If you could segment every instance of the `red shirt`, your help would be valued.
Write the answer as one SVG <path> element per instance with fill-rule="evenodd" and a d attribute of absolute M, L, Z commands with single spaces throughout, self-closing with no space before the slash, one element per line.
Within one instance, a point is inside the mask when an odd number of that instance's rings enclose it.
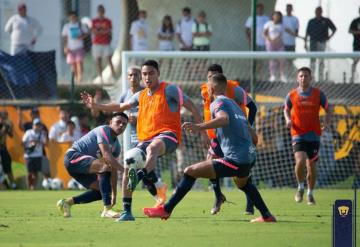
<path fill-rule="evenodd" d="M 103 19 L 97 18 L 96 18 L 92 20 L 92 29 L 98 31 L 104 32 L 105 33 L 94 34 L 93 37 L 93 44 L 108 45 L 109 45 L 111 41 L 111 37 L 112 23 L 110 19 L 106 18 L 101 18 Z"/>

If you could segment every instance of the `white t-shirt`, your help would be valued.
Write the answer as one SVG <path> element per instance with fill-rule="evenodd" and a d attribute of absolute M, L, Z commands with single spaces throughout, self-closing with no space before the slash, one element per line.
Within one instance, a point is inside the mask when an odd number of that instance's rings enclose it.
<path fill-rule="evenodd" d="M 268 16 L 264 15 L 260 16 L 256 16 L 256 45 L 260 46 L 264 46 L 265 44 L 265 40 L 263 36 L 264 24 L 270 20 Z M 251 29 L 252 25 L 252 16 L 249 16 L 245 23 L 245 27 Z"/>
<path fill-rule="evenodd" d="M 282 23 L 275 24 L 273 21 L 268 21 L 264 26 L 264 30 L 268 29 L 268 36 L 272 39 L 274 39 L 278 37 L 282 38 L 284 32 L 284 28 L 282 24 Z"/>
<path fill-rule="evenodd" d="M 57 142 L 61 142 L 61 135 L 66 132 L 66 122 L 65 122 L 61 120 L 57 122 L 50 128 L 49 135 L 49 139 L 51 140 L 55 140 Z"/>
<path fill-rule="evenodd" d="M 174 50 L 174 41 L 172 40 L 163 40 L 159 39 L 159 50 L 162 51 L 169 51 Z M 169 37 L 173 36 L 174 38 L 174 33 L 170 33 L 170 31 L 163 32 L 162 29 L 162 27 L 160 27 L 158 31 L 158 34 L 165 37 Z"/>
<path fill-rule="evenodd" d="M 83 39 L 79 39 L 79 37 L 83 34 L 88 32 L 88 30 L 85 25 L 83 25 L 79 22 L 69 22 L 64 25 L 64 26 L 62 30 L 62 35 L 63 37 L 67 37 L 67 48 L 70 50 L 76 50 L 84 47 Z"/>
<path fill-rule="evenodd" d="M 192 47 L 192 37 L 193 39 L 192 32 L 192 27 L 194 23 L 194 19 L 192 18 L 187 19 L 183 17 L 177 24 L 176 27 L 176 33 L 179 34 L 180 34 L 181 38 L 188 47 Z M 182 44 L 179 45 L 181 46 L 179 47 L 184 48 Z"/>
<path fill-rule="evenodd" d="M 283 21 L 284 30 L 287 28 L 291 30 L 292 32 L 296 32 L 296 30 L 299 30 L 299 21 L 297 17 L 293 16 L 283 16 L 282 22 Z M 284 45 L 288 45 L 291 46 L 295 45 L 295 37 L 291 35 L 285 31 L 283 35 L 283 39 Z"/>
<path fill-rule="evenodd" d="M 131 25 L 130 31 L 132 46 L 132 50 L 137 51 L 143 51 L 148 50 L 149 44 L 148 38 L 149 36 L 149 28 L 148 24 L 146 20 L 138 19 L 140 20 L 133 21 Z"/>
<path fill-rule="evenodd" d="M 46 144 L 46 138 L 45 134 L 41 131 L 39 132 L 35 132 L 35 130 L 31 129 L 30 129 L 26 131 L 23 137 L 22 142 L 24 143 L 25 147 L 30 147 L 28 146 L 32 143 L 30 142 L 37 142 L 37 143 L 33 152 L 29 153 L 24 152 L 24 156 L 25 158 L 29 158 L 42 157 L 43 155 L 43 146 L 45 142 Z"/>
<path fill-rule="evenodd" d="M 7 22 L 5 26 L 5 32 L 7 32 L 11 34 L 11 40 L 12 44 L 17 45 L 30 45 L 33 39 L 38 37 L 42 32 L 42 28 L 38 21 L 34 18 L 28 16 L 24 17 L 22 17 L 19 15 L 13 15 Z"/>

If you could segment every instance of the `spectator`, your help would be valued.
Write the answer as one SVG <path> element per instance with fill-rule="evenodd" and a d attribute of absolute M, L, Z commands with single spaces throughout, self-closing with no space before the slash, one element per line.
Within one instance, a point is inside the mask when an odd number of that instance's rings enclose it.
<path fill-rule="evenodd" d="M 147 16 L 147 12 L 144 10 L 140 10 L 138 16 L 138 20 L 134 21 L 131 23 L 130 34 L 130 46 L 131 50 L 136 51 L 144 51 L 148 50 L 149 46 L 149 40 L 148 42 L 149 32 L 149 26 L 147 21 L 146 20 Z"/>
<path fill-rule="evenodd" d="M 66 56 L 67 63 L 71 65 L 71 69 L 76 83 L 80 83 L 82 79 L 83 71 L 83 60 L 85 55 L 84 44 L 84 39 L 88 34 L 88 30 L 86 26 L 82 24 L 78 19 L 76 12 L 72 11 L 69 14 L 69 22 L 64 25 L 62 30 L 62 34 L 64 42 L 64 52 Z"/>
<path fill-rule="evenodd" d="M 349 30 L 349 33 L 353 34 L 354 39 L 353 44 L 353 51 L 355 52 L 359 52 L 360 50 L 360 17 L 358 17 L 351 22 Z M 353 83 L 355 79 L 355 74 L 357 63 L 359 62 L 359 58 L 355 58 L 352 65 L 351 70 L 351 75 L 350 82 L 352 82 Z M 360 13 L 360 6 L 359 8 L 359 15 Z"/>
<path fill-rule="evenodd" d="M 270 52 L 279 51 L 284 51 L 283 37 L 284 29 L 282 22 L 282 16 L 281 12 L 277 11 L 272 14 L 271 20 L 264 24 L 264 34 L 266 46 L 266 50 Z M 286 78 L 284 72 L 284 59 L 269 59 L 269 70 L 270 76 L 269 81 L 273 83 L 276 79 L 277 63 L 279 64 L 280 76 L 280 81 L 286 82 Z"/>
<path fill-rule="evenodd" d="M 265 45 L 265 40 L 263 36 L 263 30 L 264 24 L 270 20 L 268 16 L 264 15 L 264 4 L 260 3 L 256 5 L 256 51 L 264 51 L 266 50 Z M 245 26 L 245 30 L 247 38 L 249 43 L 249 47 L 251 47 L 251 38 L 252 20 L 252 16 L 249 16 L 246 21 Z"/>
<path fill-rule="evenodd" d="M 112 114 L 108 112 L 104 112 L 96 109 L 91 109 L 90 112 L 91 112 L 91 116 L 93 117 L 95 121 L 95 126 L 93 127 L 96 127 L 100 125 L 107 125 L 111 119 L 112 118 Z M 102 90 L 98 89 L 97 89 L 94 96 L 94 101 L 95 103 L 99 103 L 103 102 L 103 94 Z"/>
<path fill-rule="evenodd" d="M 77 130 L 76 132 L 76 126 L 74 122 L 70 120 L 66 122 L 66 129 L 64 133 L 62 133 L 58 140 L 58 142 L 62 142 L 60 143 L 67 142 L 73 142 L 79 139 L 80 139 L 80 135 L 79 137 Z"/>
<path fill-rule="evenodd" d="M 111 70 L 112 76 L 112 81 L 115 81 L 115 71 L 112 63 L 111 56 L 112 58 L 112 53 L 110 45 L 112 38 L 112 24 L 111 20 L 105 17 L 105 9 L 103 5 L 98 5 L 97 9 L 98 17 L 92 20 L 92 32 L 93 36 L 92 41 L 92 52 L 93 56 L 96 61 L 98 75 L 100 76 L 102 84 L 103 83 L 102 70 L 103 72 L 102 62 L 102 58 L 105 57 Z"/>
<path fill-rule="evenodd" d="M 193 40 L 192 31 L 192 27 L 194 23 L 194 20 L 191 15 L 191 10 L 189 7 L 185 7 L 184 9 L 183 7 L 182 13 L 183 17 L 178 22 L 176 28 L 176 35 L 178 40 L 180 44 L 180 50 L 185 51 L 191 51 L 192 49 L 192 38 Z"/>
<path fill-rule="evenodd" d="M 210 38 L 212 35 L 212 28 L 210 24 L 206 22 L 206 14 L 204 11 L 200 11 L 197 18 L 192 27 L 193 41 L 193 50 L 200 51 L 209 51 L 210 49 Z"/>
<path fill-rule="evenodd" d="M 292 4 L 287 4 L 286 7 L 286 15 L 284 16 L 283 17 L 282 21 L 284 28 L 285 31 L 283 35 L 284 50 L 287 51 L 295 51 L 295 39 L 298 35 L 299 25 L 299 21 L 297 17 L 292 15 L 293 8 Z"/>
<path fill-rule="evenodd" d="M 8 178 L 12 189 L 16 189 L 17 187 L 14 178 L 11 165 L 12 162 L 11 157 L 7 149 L 6 141 L 7 137 L 8 136 L 12 138 L 13 136 L 13 125 L 9 119 L 8 120 L 8 115 L 7 111 L 1 111 L 0 114 L 0 156 L 2 167 L 3 172 L 7 175 Z"/>
<path fill-rule="evenodd" d="M 307 51 L 307 40 L 310 36 L 310 51 L 325 51 L 326 47 L 326 42 L 336 33 L 336 28 L 332 21 L 328 18 L 322 17 L 322 7 L 317 7 L 315 10 L 315 18 L 309 20 L 306 31 L 305 42 L 305 48 Z M 318 71 L 319 77 L 319 81 L 323 81 L 324 77 L 323 72 L 324 74 L 324 59 L 319 59 L 319 66 Z M 316 59 L 311 57 L 311 63 L 310 67 L 313 72 L 315 71 L 315 67 Z M 329 29 L 333 32 L 329 35 Z"/>
<path fill-rule="evenodd" d="M 52 126 L 50 129 L 49 136 L 49 140 L 52 142 L 60 142 L 61 140 L 61 136 L 65 131 L 66 133 L 67 123 L 70 119 L 70 114 L 68 110 L 64 108 L 60 108 L 60 112 L 59 114 L 60 120 L 54 124 Z"/>
<path fill-rule="evenodd" d="M 174 37 L 175 33 L 173 25 L 171 16 L 167 15 L 163 18 L 162 22 L 162 26 L 159 28 L 158 32 L 159 46 L 159 50 L 162 51 L 170 51 L 174 50 Z"/>
<path fill-rule="evenodd" d="M 87 114 L 85 112 L 81 112 L 78 116 L 81 137 L 88 133 L 90 130 L 89 122 L 89 118 Z"/>
<path fill-rule="evenodd" d="M 27 8 L 24 3 L 20 3 L 17 7 L 18 13 L 17 15 L 13 15 L 7 22 L 5 26 L 5 32 L 8 32 L 11 36 L 11 41 L 10 54 L 13 55 L 28 50 L 33 50 L 33 49 L 38 37 L 42 32 L 42 28 L 38 21 L 34 18 L 27 15 Z"/>
<path fill-rule="evenodd" d="M 24 156 L 27 169 L 28 173 L 27 177 L 28 187 L 30 190 L 34 190 L 36 186 L 37 182 L 37 173 L 41 171 L 42 164 L 43 150 L 45 144 L 46 146 L 47 140 L 46 135 L 44 131 L 42 131 L 41 119 L 37 118 L 33 120 L 33 125 L 32 129 L 26 131 L 24 135 L 22 140 L 25 150 Z"/>

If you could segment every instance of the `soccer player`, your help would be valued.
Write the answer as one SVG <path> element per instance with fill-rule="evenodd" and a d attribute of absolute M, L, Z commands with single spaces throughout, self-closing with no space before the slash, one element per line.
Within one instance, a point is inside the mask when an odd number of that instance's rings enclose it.
<path fill-rule="evenodd" d="M 313 194 L 316 181 L 316 162 L 318 159 L 321 131 L 330 125 L 331 117 L 331 113 L 326 96 L 319 88 L 315 88 L 311 86 L 312 78 L 310 67 L 303 67 L 297 70 L 297 79 L 298 87 L 290 91 L 286 97 L 284 113 L 287 128 L 291 128 L 292 144 L 295 160 L 295 173 L 298 184 L 298 189 L 295 196 L 295 201 L 299 203 L 303 201 L 305 173 L 305 166 L 307 170 L 307 184 L 308 188 L 307 195 L 307 201 L 308 205 L 315 205 L 315 200 Z M 322 106 L 326 112 L 325 121 L 321 127 L 319 116 L 320 106 Z"/>
<path fill-rule="evenodd" d="M 196 122 L 200 122 L 200 116 L 198 111 L 190 98 L 183 94 L 180 88 L 175 85 L 159 81 L 160 73 L 158 63 L 153 60 L 146 60 L 141 67 L 142 79 L 146 86 L 145 89 L 133 95 L 127 102 L 119 104 L 115 103 L 103 104 L 98 104 L 94 102 L 92 96 L 85 92 L 81 96 L 83 101 L 88 107 L 106 111 L 123 111 L 128 110 L 134 107 L 139 107 L 137 122 L 137 134 L 140 143 L 136 146 L 142 150 L 146 157 L 145 167 L 137 172 L 134 168 L 130 168 L 128 173 L 129 179 L 128 188 L 132 191 L 134 191 L 139 181 L 146 177 L 158 187 L 159 182 L 154 171 L 156 163 L 158 157 L 171 153 L 175 151 L 180 141 L 181 135 L 180 108 L 183 106 L 191 112 Z M 208 139 L 205 132 L 201 132 L 201 137 L 205 143 L 205 145 L 209 145 Z"/>
<path fill-rule="evenodd" d="M 242 87 L 239 86 L 239 82 L 230 80 L 228 80 L 227 83 L 226 92 L 225 96 L 229 97 L 235 101 L 243 111 L 246 116 L 246 107 L 249 111 L 248 118 L 250 125 L 253 125 L 255 118 L 257 110 L 256 106 L 252 100 Z M 221 191 L 219 180 L 218 177 L 214 179 L 210 179 L 215 195 L 215 202 L 213 207 L 211 210 L 211 214 L 215 214 L 220 211 L 222 205 L 226 200 L 226 198 Z M 223 153 L 220 147 L 219 142 L 216 138 L 215 129 L 208 129 L 207 132 L 209 139 L 210 137 L 211 143 L 208 153 L 208 159 L 214 158 L 223 158 Z M 201 86 L 201 94 L 203 98 L 204 104 L 204 122 L 211 121 L 210 105 L 212 101 L 210 97 L 209 91 L 207 83 L 203 83 Z M 218 64 L 213 64 L 208 67 L 207 77 L 208 81 L 213 75 L 221 73 L 222 75 L 223 71 L 222 66 Z M 247 197 L 247 202 L 245 214 L 250 215 L 254 214 L 254 208 L 252 202 Z"/>
<path fill-rule="evenodd" d="M 187 122 L 183 124 L 183 128 L 191 133 L 216 128 L 216 135 L 220 146 L 224 154 L 224 158 L 214 159 L 208 159 L 199 163 L 191 165 L 185 169 L 183 177 L 169 201 L 165 204 L 154 208 L 144 208 L 144 214 L 150 217 L 155 217 L 165 219 L 169 218 L 174 208 L 184 197 L 191 189 L 197 178 L 205 178 L 212 179 L 226 177 L 236 177 L 236 184 L 252 201 L 256 207 L 260 211 L 262 216 L 252 220 L 252 222 L 276 222 L 275 218 L 269 211 L 256 187 L 248 180 L 250 171 L 255 162 L 256 156 L 256 148 L 253 143 L 253 139 L 256 139 L 256 135 L 251 128 L 243 112 L 235 102 L 226 96 L 227 80 L 223 74 L 215 74 L 209 80 L 208 84 L 210 97 L 216 98 L 211 104 L 210 108 L 212 119 L 208 122 L 197 124 Z"/>
<path fill-rule="evenodd" d="M 71 217 L 70 207 L 75 204 L 88 203 L 103 199 L 104 209 L 100 217 L 115 218 L 119 218 L 119 213 L 112 210 L 116 202 L 117 184 L 117 170 L 124 171 L 123 166 L 116 160 L 120 153 L 120 145 L 117 137 L 125 131 L 128 121 L 128 116 L 124 113 L 114 113 L 109 125 L 102 125 L 92 130 L 73 144 L 71 148 L 65 153 L 64 164 L 69 174 L 88 190 L 77 196 L 59 200 L 57 203 L 58 209 L 62 212 L 64 217 Z"/>

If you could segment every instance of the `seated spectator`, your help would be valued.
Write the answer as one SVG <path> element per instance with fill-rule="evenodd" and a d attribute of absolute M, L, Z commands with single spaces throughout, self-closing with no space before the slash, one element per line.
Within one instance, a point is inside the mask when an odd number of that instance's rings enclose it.
<path fill-rule="evenodd" d="M 70 119 L 70 114 L 68 110 L 64 108 L 60 108 L 60 111 L 59 116 L 60 120 L 54 124 L 52 126 L 50 129 L 49 136 L 49 140 L 52 142 L 60 142 L 61 135 L 66 131 L 67 123 Z"/>
<path fill-rule="evenodd" d="M 200 11 L 197 18 L 192 27 L 193 41 L 193 50 L 198 51 L 209 51 L 210 49 L 210 38 L 212 35 L 212 28 L 210 24 L 206 22 L 206 14 L 204 11 Z"/>
<path fill-rule="evenodd" d="M 65 142 L 73 142 L 79 139 L 80 139 L 80 137 L 79 132 L 76 131 L 76 127 L 74 122 L 70 120 L 69 120 L 66 125 L 66 130 L 65 132 L 61 134 L 60 138 L 58 139 L 60 143 Z"/>
<path fill-rule="evenodd" d="M 22 140 L 24 147 L 24 152 L 25 150 L 24 156 L 28 174 L 27 177 L 28 188 L 31 190 L 35 189 L 37 182 L 38 174 L 42 169 L 43 149 L 47 142 L 46 134 L 42 130 L 41 119 L 37 118 L 33 120 L 33 125 L 32 129 L 26 131 L 24 135 Z"/>
<path fill-rule="evenodd" d="M 162 25 L 159 29 L 158 32 L 159 46 L 159 50 L 162 51 L 170 51 L 174 50 L 174 37 L 175 33 L 173 25 L 171 16 L 168 15 L 164 16 L 164 17 L 162 21 Z"/>

